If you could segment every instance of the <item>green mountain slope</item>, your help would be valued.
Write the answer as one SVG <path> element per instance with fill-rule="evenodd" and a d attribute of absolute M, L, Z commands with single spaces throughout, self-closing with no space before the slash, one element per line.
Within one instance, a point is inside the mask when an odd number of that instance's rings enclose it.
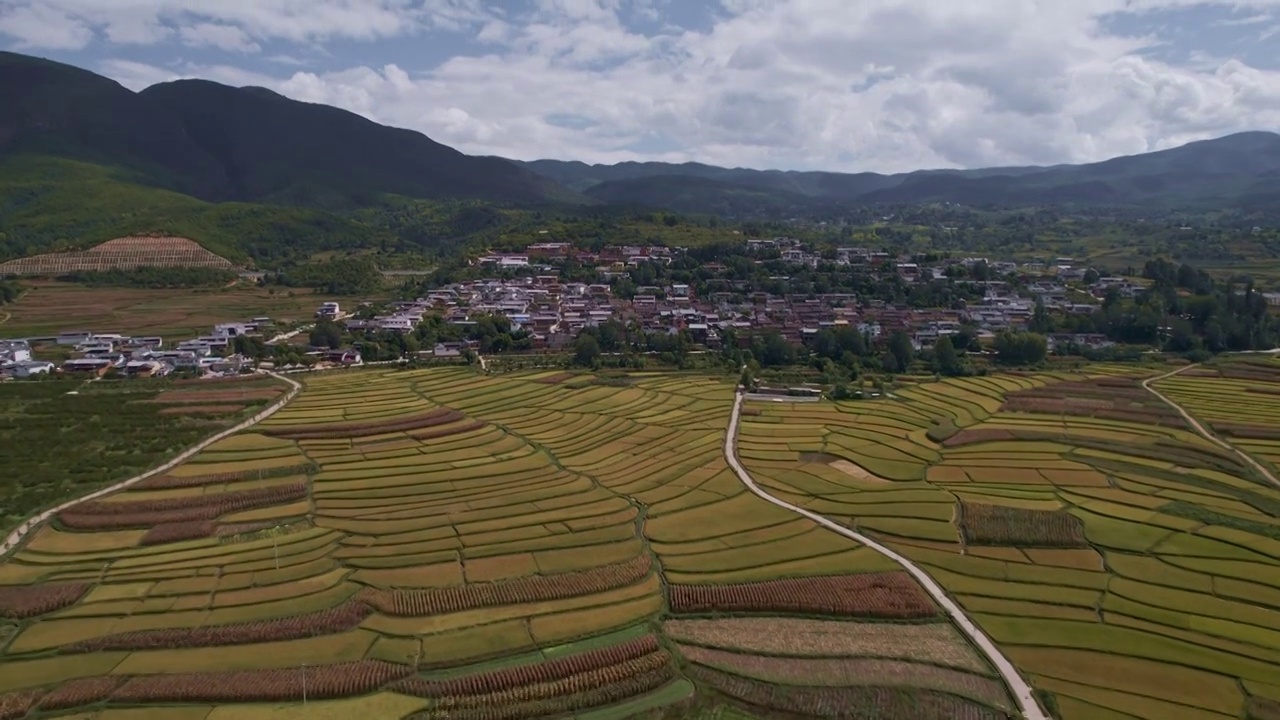
<path fill-rule="evenodd" d="M 134 171 L 138 182 L 190 194 L 204 200 L 270 201 L 321 207 L 367 204 L 386 194 L 423 198 L 467 197 L 506 202 L 535 202 L 570 199 L 571 195 L 550 180 L 501 159 L 468 156 L 416 132 L 382 126 L 352 113 L 327 106 L 298 102 L 260 88 L 234 88 L 207 81 L 188 80 L 161 84 L 135 94 L 114 82 L 78 68 L 13 53 L 0 53 L 0 155 L 36 154 L 75 159 Z"/>
<path fill-rule="evenodd" d="M 790 206 L 806 197 L 810 206 L 835 202 L 862 204 L 911 204 L 947 201 L 977 206 L 1096 205 L 1236 207 L 1248 210 L 1272 208 L 1280 195 L 1272 177 L 1280 170 L 1280 134 L 1251 131 L 1171 149 L 1076 166 L 986 168 L 974 170 L 930 170 L 895 175 L 768 171 L 722 168 L 694 163 L 621 163 L 610 166 L 548 160 L 525 162 L 524 166 L 596 199 L 619 204 L 652 204 L 669 196 L 693 203 L 678 209 L 696 212 L 737 205 L 746 187 L 783 195 L 783 204 Z M 696 203 L 690 194 L 662 185 L 697 181 Z"/>
<path fill-rule="evenodd" d="M 111 80 L 72 66 L 12 53 L 0 52 L 0 157 L 26 154 L 47 155 L 104 164 L 126 171 L 136 181 L 208 198 L 224 192 L 227 186 L 225 174 L 218 162 L 186 134 L 179 117 L 164 106 L 148 101 Z"/>
<path fill-rule="evenodd" d="M 136 94 L 111 80 L 66 64 L 0 51 L 0 259 L 91 244 L 130 233 L 163 232 L 187 236 L 232 259 L 274 263 L 330 249 L 397 246 L 387 218 L 416 202 L 480 201 L 508 206 L 590 202 L 548 179 L 501 158 L 468 156 L 414 131 L 386 127 L 337 108 L 294 101 L 260 88 L 233 88 L 205 81 L 166 82 Z M 418 236 L 412 242 L 414 249 L 431 250 L 437 238 Z"/>
<path fill-rule="evenodd" d="M 466 197 L 506 202 L 538 202 L 565 195 L 555 183 L 502 159 L 466 156 L 417 132 L 382 126 L 353 113 L 327 106 L 298 102 L 261 88 L 233 88 L 206 81 L 185 80 L 153 86 L 139 93 L 141 101 L 169 108 L 179 119 L 187 135 L 214 158 L 230 180 L 229 194 L 233 199 L 304 204 L 369 204 L 385 193 L 418 198 Z"/>
<path fill-rule="evenodd" d="M 0 260 L 55 250 L 81 248 L 117 237 L 143 232 L 161 232 L 195 239 L 210 250 L 239 263 L 273 264 L 326 250 L 367 247 L 384 242 L 390 235 L 353 219 L 314 209 L 234 202 L 210 203 L 179 193 L 133 182 L 128 172 L 76 160 L 30 155 L 0 157 Z"/>
<path fill-rule="evenodd" d="M 627 205 L 668 209 L 681 212 L 738 215 L 765 209 L 777 212 L 809 203 L 809 198 L 794 192 L 769 189 L 708 178 L 676 175 L 655 176 L 606 181 L 587 188 L 583 194 L 606 205 Z"/>

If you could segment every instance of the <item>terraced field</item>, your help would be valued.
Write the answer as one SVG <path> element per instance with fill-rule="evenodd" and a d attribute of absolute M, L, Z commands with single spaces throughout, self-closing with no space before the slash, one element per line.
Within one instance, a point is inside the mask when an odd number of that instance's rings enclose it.
<path fill-rule="evenodd" d="M 743 418 L 738 454 L 753 476 L 772 494 L 873 535 L 919 563 L 955 597 L 1043 694 L 1047 705 L 1065 720 L 1271 717 L 1280 696 L 1280 493 L 1237 456 L 1192 432 L 1178 413 L 1141 388 L 1136 369 L 1098 366 L 1085 375 L 1017 375 L 950 380 L 897 391 L 897 398 L 865 403 L 751 404 L 757 414 Z M 1275 428 L 1269 390 L 1280 377 L 1251 363 L 1247 379 L 1234 361 L 1211 372 L 1192 370 L 1157 383 L 1159 388 L 1221 432 L 1238 431 L 1229 439 L 1270 462 L 1265 446 L 1248 442 Z"/>
<path fill-rule="evenodd" d="M 115 495 L 66 510 L 0 567 L 0 717 L 395 717 L 436 718 L 619 717 L 689 702 L 697 687 L 705 704 L 729 703 L 758 713 L 879 718 L 1004 718 L 1012 704 L 997 677 L 909 577 L 875 553 L 746 493 L 726 464 L 721 450 L 734 390 L 730 382 L 691 376 L 637 375 L 622 380 L 543 373 L 491 376 L 455 368 L 415 371 L 365 371 L 307 375 L 302 394 L 252 430 L 216 443 L 184 465 Z"/>
<path fill-rule="evenodd" d="M 1204 366 L 1200 366 L 1155 383 L 1158 390 L 1191 413 L 1208 429 L 1269 467 L 1274 476 L 1280 466 L 1280 359 L 1273 355 L 1223 359 Z"/>
<path fill-rule="evenodd" d="M 643 373 L 620 378 L 546 372 L 486 375 L 461 367 L 307 374 L 303 393 L 249 432 L 222 440 L 167 474 L 63 512 L 0 567 L 0 718 L 164 718 L 345 717 L 447 718 L 624 717 L 652 710 L 848 718 L 1010 718 L 1014 706 L 999 677 L 910 577 L 879 554 L 746 492 L 721 452 L 734 390 L 727 380 Z M 738 457 L 768 492 L 872 535 L 926 568 L 1005 651 L 1062 720 L 1274 717 L 1280 697 L 1280 494 L 1230 451 L 1195 434 L 1177 412 L 1142 388 L 1137 368 L 1097 366 L 1088 373 L 992 376 L 910 386 L 883 400 L 853 403 L 749 403 L 741 420 Z M 1251 444 L 1270 424 L 1271 360 L 1191 369 L 1158 386 L 1243 449 L 1270 463 L 1265 447 Z M 181 388 L 182 403 L 231 403 L 212 388 Z M 1226 414 L 1212 398 L 1227 398 L 1239 408 Z"/>

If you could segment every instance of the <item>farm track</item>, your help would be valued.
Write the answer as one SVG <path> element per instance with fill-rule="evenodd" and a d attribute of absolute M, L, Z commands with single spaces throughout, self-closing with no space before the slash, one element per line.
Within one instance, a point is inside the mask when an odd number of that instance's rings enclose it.
<path fill-rule="evenodd" d="M 273 372 L 265 373 L 290 385 L 289 391 L 275 403 L 252 417 L 203 440 L 182 452 L 164 464 L 133 477 L 59 505 L 30 518 L 8 535 L 0 546 L 0 559 L 14 550 L 34 531 L 56 514 L 79 504 L 100 498 L 129 487 L 146 479 L 163 473 L 179 465 L 214 443 L 240 432 L 271 416 L 284 407 L 303 387 L 293 380 Z"/>
<path fill-rule="evenodd" d="M 1142 382 L 1143 388 L 1147 390 L 1179 413 L 1197 433 L 1212 443 L 1235 454 L 1275 487 L 1280 489 L 1280 480 L 1264 466 L 1247 453 L 1228 442 L 1223 440 L 1203 426 L 1190 412 L 1152 386 L 1151 383 L 1169 378 L 1197 367 L 1200 364 L 1192 364 L 1177 369 L 1168 373 L 1147 379 Z"/>
<path fill-rule="evenodd" d="M 929 595 L 938 603 L 957 626 L 967 635 L 998 671 L 1004 682 L 1012 691 L 1020 712 L 1026 720 L 1051 720 L 1034 699 L 1032 688 L 1020 675 L 1014 665 L 983 632 L 926 572 L 909 559 L 869 537 L 838 524 L 823 516 L 774 497 L 760 487 L 737 459 L 737 435 L 743 397 L 742 392 L 737 392 L 735 397 L 724 447 L 725 459 L 741 481 L 752 493 L 774 505 L 801 515 L 832 531 L 858 542 L 898 563 L 918 581 Z"/>

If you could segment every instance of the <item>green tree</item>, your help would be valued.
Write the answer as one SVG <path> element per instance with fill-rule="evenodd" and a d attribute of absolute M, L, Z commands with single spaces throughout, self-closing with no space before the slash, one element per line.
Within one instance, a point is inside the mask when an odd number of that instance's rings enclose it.
<path fill-rule="evenodd" d="M 590 334 L 584 333 L 579 336 L 575 343 L 575 351 L 574 360 L 575 364 L 585 367 L 594 367 L 599 360 L 601 353 L 600 345 L 596 338 Z"/>
<path fill-rule="evenodd" d="M 1004 365 L 1033 365 L 1041 362 L 1045 359 L 1047 352 L 1047 342 L 1044 336 L 1033 333 L 1004 331 L 996 337 L 995 346 L 998 363 Z"/>
<path fill-rule="evenodd" d="M 1032 316 L 1028 326 L 1031 331 L 1037 333 L 1047 333 L 1053 330 L 1053 324 L 1042 299 L 1037 298 Z"/>
<path fill-rule="evenodd" d="M 949 376 L 955 376 L 961 374 L 963 369 L 959 354 L 956 350 L 950 336 L 942 336 L 934 346 L 934 368 L 936 372 Z"/>
<path fill-rule="evenodd" d="M 337 349 L 342 346 L 343 336 L 342 329 L 336 323 L 326 320 L 321 320 L 315 324 L 309 335 L 309 341 L 312 346 L 333 349 Z"/>
<path fill-rule="evenodd" d="M 888 343 L 888 353 L 892 356 L 897 372 L 905 372 L 910 368 L 915 356 L 915 351 L 910 337 L 904 331 L 895 331 L 890 337 Z"/>

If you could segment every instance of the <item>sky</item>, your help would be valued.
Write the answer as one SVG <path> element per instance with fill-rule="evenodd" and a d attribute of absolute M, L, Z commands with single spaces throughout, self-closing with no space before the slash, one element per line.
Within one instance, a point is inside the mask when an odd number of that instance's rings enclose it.
<path fill-rule="evenodd" d="M 0 0 L 0 48 L 47 57 L 93 70 L 134 89 L 177 78 L 198 77 L 239 86 L 263 86 L 298 100 L 335 105 L 388 125 L 411 128 L 467 153 L 608 163 L 630 160 L 697 161 L 726 166 L 810 170 L 898 172 L 924 168 L 1077 163 L 1162 149 L 1241 130 L 1280 130 L 1280 0 L 1210 2 L 1199 0 Z"/>

